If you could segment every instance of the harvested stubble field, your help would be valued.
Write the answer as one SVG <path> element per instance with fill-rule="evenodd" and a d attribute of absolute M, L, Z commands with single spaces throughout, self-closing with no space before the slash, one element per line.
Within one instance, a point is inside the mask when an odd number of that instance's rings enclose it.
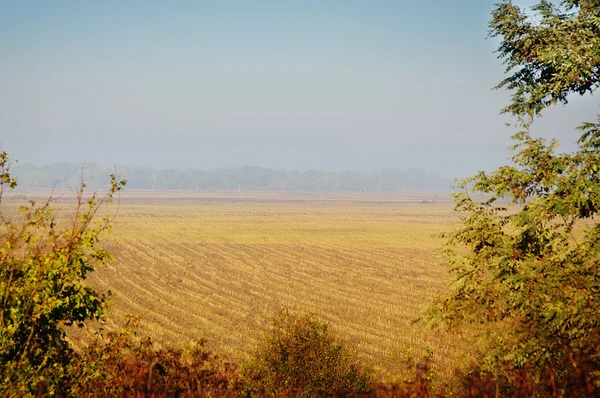
<path fill-rule="evenodd" d="M 422 203 L 394 198 L 360 201 L 343 195 L 325 200 L 259 200 L 255 198 L 215 200 L 211 198 L 143 198 L 125 194 L 112 233 L 104 238 L 116 259 L 90 278 L 99 289 L 113 291 L 113 303 L 105 329 L 119 329 L 128 314 L 139 314 L 141 331 L 163 345 L 182 343 L 205 337 L 209 346 L 234 360 L 243 361 L 269 326 L 269 319 L 281 308 L 313 312 L 328 322 L 338 335 L 357 347 L 359 356 L 385 376 L 400 372 L 407 358 L 420 359 L 430 347 L 444 374 L 464 348 L 456 339 L 440 336 L 411 323 L 429 297 L 445 292 L 450 281 L 439 255 L 444 241 L 435 235 L 452 229 L 458 220 L 450 203 Z"/>

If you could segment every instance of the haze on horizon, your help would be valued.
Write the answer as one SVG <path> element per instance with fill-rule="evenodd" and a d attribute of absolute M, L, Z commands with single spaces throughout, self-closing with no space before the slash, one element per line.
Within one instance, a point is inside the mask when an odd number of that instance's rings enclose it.
<path fill-rule="evenodd" d="M 495 1 L 317 1 L 289 2 L 199 1 L 68 1 L 41 2 L 0 0 L 0 138 L 6 151 L 23 163 L 94 162 L 104 165 L 117 164 L 208 169 L 249 165 L 270 168 L 369 171 L 373 170 L 418 168 L 447 177 L 462 176 L 506 163 L 512 130 L 503 125 L 508 119 L 498 113 L 508 102 L 509 93 L 491 90 L 503 77 L 504 67 L 494 53 L 498 40 L 486 39 L 491 10 Z M 594 121 L 599 108 L 591 99 L 574 98 L 568 113 L 561 106 L 548 111 L 533 133 L 558 138 L 568 150 L 578 135 L 573 129 L 584 120 Z M 514 1 L 519 5 L 528 6 L 534 1 Z"/>

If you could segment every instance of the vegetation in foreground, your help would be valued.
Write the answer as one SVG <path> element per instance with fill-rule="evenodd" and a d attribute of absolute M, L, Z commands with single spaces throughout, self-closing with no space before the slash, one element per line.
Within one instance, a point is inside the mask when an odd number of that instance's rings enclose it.
<path fill-rule="evenodd" d="M 338 341 L 330 332 L 327 325 L 311 315 L 295 315 L 283 310 L 273 321 L 272 330 L 265 336 L 249 366 L 249 372 L 259 384 L 258 390 L 272 396 L 278 396 L 286 394 L 293 395 L 322 396 L 326 395 L 345 396 L 352 396 L 368 392 L 371 382 L 368 372 L 359 366 L 355 357 L 348 347 Z"/>
<path fill-rule="evenodd" d="M 596 1 L 565 1 L 558 5 L 543 0 L 533 8 L 541 19 L 537 24 L 511 2 L 501 2 L 492 15 L 491 35 L 503 38 L 498 52 L 505 61 L 509 75 L 499 86 L 513 90 L 512 102 L 504 111 L 517 116 L 513 163 L 490 173 L 482 172 L 459 183 L 460 192 L 455 196 L 456 210 L 464 215 L 462 227 L 450 235 L 446 252 L 455 280 L 453 293 L 434 302 L 429 311 L 431 322 L 443 329 L 467 328 L 478 332 L 480 356 L 479 366 L 487 373 L 515 384 L 518 372 L 525 372 L 534 380 L 549 379 L 553 394 L 570 395 L 570 383 L 580 377 L 590 383 L 597 383 L 600 369 L 600 260 L 600 225 L 597 221 L 600 205 L 600 123 L 584 123 L 579 129 L 581 133 L 574 153 L 557 152 L 558 142 L 530 136 L 530 128 L 542 111 L 556 103 L 566 104 L 570 94 L 588 94 L 600 85 L 600 4 Z M 483 194 L 485 201 L 475 201 L 471 192 Z M 501 199 L 512 201 L 510 206 L 501 203 Z"/>

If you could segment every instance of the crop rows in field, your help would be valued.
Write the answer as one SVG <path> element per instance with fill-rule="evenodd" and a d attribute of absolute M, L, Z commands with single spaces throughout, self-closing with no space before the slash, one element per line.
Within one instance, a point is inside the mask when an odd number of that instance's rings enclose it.
<path fill-rule="evenodd" d="M 404 350 L 415 356 L 423 355 L 427 347 L 433 347 L 439 357 L 448 358 L 459 352 L 457 347 L 411 324 L 427 298 L 444 292 L 448 281 L 444 267 L 437 258 L 441 241 L 431 235 L 448 229 L 454 219 L 447 207 L 328 204 L 229 204 L 216 206 L 189 204 L 123 205 L 109 244 L 113 249 L 115 260 L 94 276 L 94 284 L 116 292 L 108 328 L 117 328 L 127 314 L 138 314 L 145 333 L 164 344 L 185 342 L 202 337 L 207 338 L 211 346 L 234 359 L 243 359 L 269 325 L 269 319 L 282 307 L 314 312 L 329 322 L 339 335 L 356 345 L 361 356 L 377 366 L 387 366 Z"/>

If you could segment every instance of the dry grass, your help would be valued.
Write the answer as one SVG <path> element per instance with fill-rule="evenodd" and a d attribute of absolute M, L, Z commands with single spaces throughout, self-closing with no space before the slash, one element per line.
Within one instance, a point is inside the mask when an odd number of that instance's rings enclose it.
<path fill-rule="evenodd" d="M 444 240 L 433 235 L 452 229 L 457 220 L 450 203 L 430 204 L 392 202 L 307 201 L 303 202 L 286 201 L 272 202 L 246 201 L 175 200 L 169 199 L 151 201 L 137 199 L 123 201 L 112 234 L 104 239 L 116 256 L 110 265 L 96 273 L 91 279 L 96 286 L 114 293 L 110 318 L 105 328 L 117 328 L 127 314 L 140 314 L 142 330 L 162 344 L 181 343 L 202 337 L 207 338 L 210 346 L 235 360 L 243 360 L 269 326 L 269 319 L 282 307 L 315 313 L 327 321 L 340 336 L 356 345 L 360 356 L 385 376 L 399 372 L 408 358 L 420 359 L 429 346 L 434 352 L 434 358 L 444 370 L 464 348 L 458 340 L 436 335 L 411 323 L 429 297 L 445 292 L 449 281 L 445 267 L 438 257 Z"/>

